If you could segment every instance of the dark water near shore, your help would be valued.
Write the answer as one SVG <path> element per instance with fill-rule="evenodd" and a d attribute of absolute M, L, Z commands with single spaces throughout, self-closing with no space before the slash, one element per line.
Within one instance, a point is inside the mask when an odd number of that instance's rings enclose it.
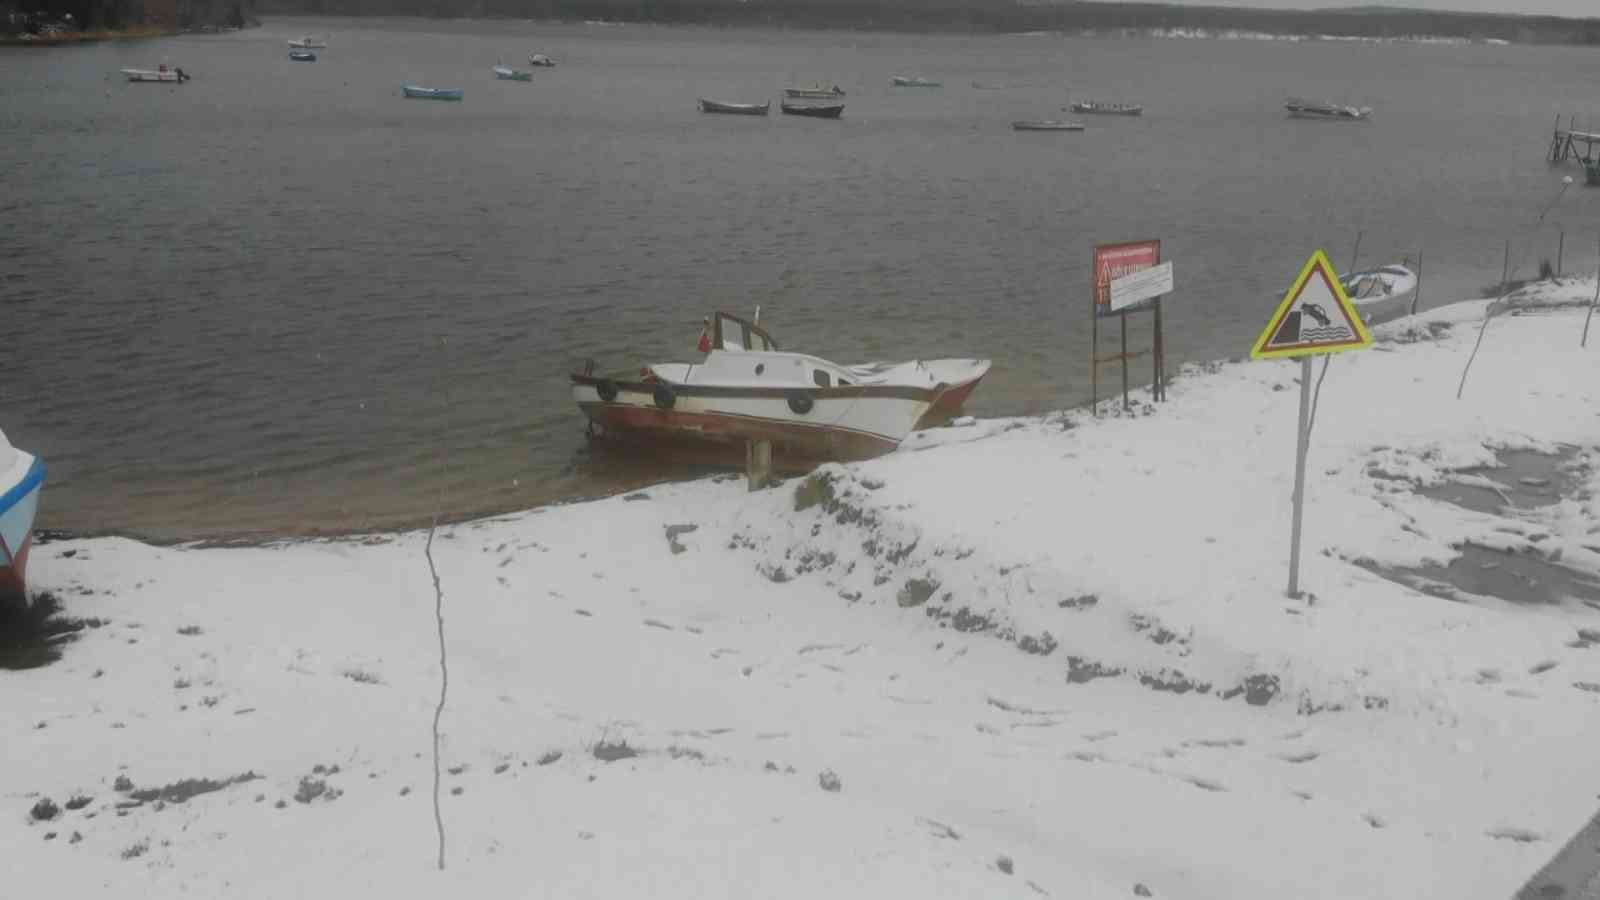
<path fill-rule="evenodd" d="M 937 355 L 990 355 L 997 365 L 970 407 L 979 415 L 1035 412 L 1088 399 L 1087 259 L 1093 242 L 1159 236 L 1178 273 L 1167 338 L 1172 362 L 1241 355 L 1310 250 L 1324 245 L 1343 266 L 1359 229 L 1367 263 L 1425 250 L 1428 301 L 1470 297 L 1499 278 L 1505 238 L 1518 276 L 1528 276 L 1567 230 L 1567 268 L 1593 270 L 1600 192 L 1574 185 L 1535 228 L 1564 175 L 1541 161 L 1556 113 L 1600 114 L 1600 53 L 1564 48 L 855 34 L 459 21 L 293 19 L 237 34 L 52 49 L 0 49 L 0 305 L 7 338 L 0 359 L 0 429 L 52 465 L 41 525 L 164 536 L 357 529 L 514 508 L 597 491 L 649 474 L 590 461 L 563 376 L 587 356 L 613 367 L 690 355 L 702 315 L 716 307 L 761 315 L 784 344 L 843 361 Z M 700 116 L 695 96 L 756 102 L 815 79 L 849 90 L 843 121 Z M 1092 118 L 1083 134 L 1014 134 L 1012 119 L 1054 117 L 1070 98 L 1143 101 L 1144 119 Z M 1378 108 L 1371 123 L 1295 122 L 1281 115 L 1287 94 L 1334 97 Z M 184 87 L 124 84 L 115 70 L 167 61 L 196 75 Z M 489 65 L 521 62 L 533 50 L 559 59 L 530 84 L 494 81 Z M 311 31 L 332 37 L 315 65 L 288 62 L 284 40 Z M 403 81 L 467 89 L 460 105 L 403 100 Z M 942 78 L 941 90 L 890 89 L 891 73 Z M 1006 91 L 974 91 L 971 80 L 1018 85 Z"/>

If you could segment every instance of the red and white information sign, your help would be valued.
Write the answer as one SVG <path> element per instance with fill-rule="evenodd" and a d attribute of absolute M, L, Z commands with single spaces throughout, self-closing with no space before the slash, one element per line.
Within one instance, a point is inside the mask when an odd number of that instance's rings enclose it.
<path fill-rule="evenodd" d="M 1111 284 L 1114 280 L 1134 273 L 1153 268 L 1160 264 L 1161 249 L 1159 239 L 1098 245 L 1093 248 L 1093 287 L 1094 309 L 1097 316 L 1111 315 L 1124 311 L 1112 309 Z"/>

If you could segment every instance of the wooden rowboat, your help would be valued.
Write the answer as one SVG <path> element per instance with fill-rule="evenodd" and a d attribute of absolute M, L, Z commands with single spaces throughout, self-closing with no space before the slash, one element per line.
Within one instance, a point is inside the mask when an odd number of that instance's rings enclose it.
<path fill-rule="evenodd" d="M 700 112 L 709 113 L 740 115 L 763 116 L 769 115 L 770 109 L 770 101 L 760 104 L 736 103 L 728 103 L 698 98 Z"/>
<path fill-rule="evenodd" d="M 533 76 L 531 72 L 513 69 L 513 68 L 501 65 L 495 65 L 492 69 L 497 78 L 501 80 L 526 81 L 531 81 Z"/>
<path fill-rule="evenodd" d="M 1013 130 L 1024 131 L 1085 131 L 1085 126 L 1081 123 L 1056 120 L 1026 120 L 1012 122 Z"/>
<path fill-rule="evenodd" d="M 787 115 L 834 119 L 840 118 L 844 109 L 844 104 L 793 104 L 784 101 L 780 107 L 781 113 Z"/>
<path fill-rule="evenodd" d="M 426 99 L 456 101 L 462 100 L 464 96 L 464 89 L 456 89 L 432 88 L 412 85 L 403 85 L 402 90 L 405 97 L 415 99 Z"/>
<path fill-rule="evenodd" d="M 1139 104 L 1111 103 L 1094 101 L 1079 101 L 1071 104 L 1070 111 L 1081 114 L 1117 115 L 1126 116 L 1141 116 L 1143 111 L 1143 106 Z"/>

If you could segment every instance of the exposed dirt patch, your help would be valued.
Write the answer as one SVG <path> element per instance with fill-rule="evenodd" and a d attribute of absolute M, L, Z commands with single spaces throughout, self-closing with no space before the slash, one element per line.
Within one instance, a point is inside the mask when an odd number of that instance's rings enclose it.
<path fill-rule="evenodd" d="M 625 739 L 614 741 L 603 739 L 594 745 L 592 753 L 595 758 L 608 763 L 637 757 L 639 752 L 627 744 Z"/>
<path fill-rule="evenodd" d="M 1099 678 L 1114 677 L 1122 674 L 1124 669 L 1107 666 L 1099 662 L 1076 656 L 1067 656 L 1068 670 L 1067 679 L 1068 683 L 1085 683 Z"/>
<path fill-rule="evenodd" d="M 681 554 L 687 551 L 687 547 L 677 540 L 680 535 L 692 533 L 698 530 L 698 526 L 694 524 L 674 524 L 665 526 L 665 535 L 671 551 L 674 555 Z"/>
<path fill-rule="evenodd" d="M 239 775 L 219 780 L 203 778 L 194 778 L 184 779 L 161 787 L 134 790 L 129 782 L 127 792 L 129 797 L 138 804 L 156 802 L 177 804 L 186 802 L 196 796 L 221 790 L 232 785 L 256 780 L 261 777 L 252 771 L 248 771 Z"/>
<path fill-rule="evenodd" d="M 1141 673 L 1138 680 L 1142 685 L 1157 691 L 1185 694 L 1192 691 L 1201 694 L 1208 694 L 1212 688 L 1210 684 L 1189 677 L 1176 669 L 1163 669 L 1152 673 Z"/>
<path fill-rule="evenodd" d="M 1281 687 L 1279 677 L 1268 674 L 1254 674 L 1245 678 L 1240 684 L 1221 694 L 1223 699 L 1231 699 L 1243 694 L 1248 704 L 1260 706 L 1266 705 L 1279 694 Z"/>
<path fill-rule="evenodd" d="M 939 587 L 939 582 L 926 578 L 908 579 L 897 594 L 897 604 L 903 608 L 910 608 L 920 606 L 932 597 Z"/>

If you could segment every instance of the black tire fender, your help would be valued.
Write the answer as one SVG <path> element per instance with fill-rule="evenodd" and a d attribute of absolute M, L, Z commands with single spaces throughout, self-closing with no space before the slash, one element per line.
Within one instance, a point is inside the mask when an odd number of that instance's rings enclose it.
<path fill-rule="evenodd" d="M 799 392 L 788 394 L 787 402 L 790 409 L 796 414 L 801 415 L 805 415 L 810 413 L 814 407 L 814 399 L 807 394 Z"/>
<path fill-rule="evenodd" d="M 618 397 L 618 389 L 616 384 L 609 380 L 601 380 L 595 384 L 596 391 L 601 401 L 608 403 L 612 402 Z"/>
<path fill-rule="evenodd" d="M 662 409 L 673 409 L 676 400 L 675 395 L 671 388 L 663 384 L 655 386 L 653 393 L 653 399 L 656 406 Z"/>

